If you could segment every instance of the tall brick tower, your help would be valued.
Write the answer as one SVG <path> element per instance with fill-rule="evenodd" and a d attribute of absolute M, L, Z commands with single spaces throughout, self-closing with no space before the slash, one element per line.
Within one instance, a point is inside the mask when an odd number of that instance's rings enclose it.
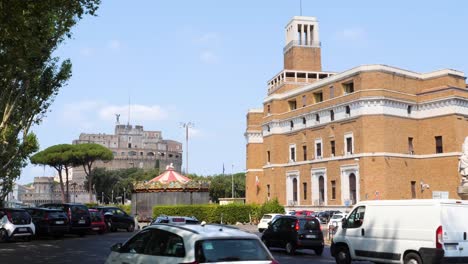
<path fill-rule="evenodd" d="M 284 69 L 292 70 L 313 71 L 322 72 L 321 59 L 321 52 L 319 36 L 319 27 L 317 19 L 314 17 L 294 16 L 290 22 L 285 26 L 286 41 L 286 45 L 284 49 Z"/>

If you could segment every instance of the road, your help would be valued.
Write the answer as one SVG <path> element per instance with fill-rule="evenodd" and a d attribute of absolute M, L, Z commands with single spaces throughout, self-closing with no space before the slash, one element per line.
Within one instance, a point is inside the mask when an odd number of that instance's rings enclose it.
<path fill-rule="evenodd" d="M 126 241 L 133 233 L 123 232 L 117 232 L 115 233 L 109 233 L 102 235 L 89 235 L 82 237 L 68 235 L 61 239 L 38 238 L 30 242 L 16 242 L 0 243 L 0 263 L 11 264 L 21 264 L 25 263 L 32 264 L 76 264 L 102 264 L 107 257 L 113 244 Z M 292 256 L 287 255 L 283 249 L 278 249 L 274 248 L 270 250 L 274 256 L 281 264 L 299 263 L 335 263 L 334 259 L 330 256 L 329 248 L 326 247 L 322 256 L 316 256 L 312 250 L 299 250 L 296 255 Z"/>

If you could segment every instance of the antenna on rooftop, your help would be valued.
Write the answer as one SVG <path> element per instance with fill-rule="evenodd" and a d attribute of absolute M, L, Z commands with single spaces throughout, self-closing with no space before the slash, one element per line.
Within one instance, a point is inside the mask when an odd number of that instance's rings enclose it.
<path fill-rule="evenodd" d="M 302 16 L 302 0 L 300 0 L 300 16 Z"/>

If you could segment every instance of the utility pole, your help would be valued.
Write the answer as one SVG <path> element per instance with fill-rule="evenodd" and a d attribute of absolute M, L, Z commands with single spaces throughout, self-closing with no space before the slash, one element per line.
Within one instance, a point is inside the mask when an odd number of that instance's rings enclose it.
<path fill-rule="evenodd" d="M 232 184 L 232 198 L 234 198 L 234 176 L 233 178 L 234 173 L 233 172 L 234 164 L 232 164 L 231 176 Z"/>
<path fill-rule="evenodd" d="M 185 174 L 188 175 L 188 146 L 189 132 L 189 128 L 193 128 L 193 127 L 195 124 L 191 122 L 187 122 L 185 123 L 181 123 L 181 127 L 184 128 L 185 128 L 186 144 L 186 162 L 185 160 L 186 167 Z"/>
<path fill-rule="evenodd" d="M 103 205 L 104 203 L 104 192 L 102 192 L 102 194 L 101 201 Z"/>

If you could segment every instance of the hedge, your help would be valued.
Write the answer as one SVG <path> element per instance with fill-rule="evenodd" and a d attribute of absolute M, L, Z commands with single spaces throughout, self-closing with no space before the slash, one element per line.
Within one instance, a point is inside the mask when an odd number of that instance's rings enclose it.
<path fill-rule="evenodd" d="M 250 222 L 257 223 L 264 213 L 284 213 L 284 207 L 279 204 L 277 200 L 273 200 L 262 205 L 252 204 L 233 204 L 223 205 L 213 204 L 191 205 L 175 205 L 153 206 L 153 217 L 156 217 L 160 215 L 183 216 L 194 216 L 201 221 L 204 221 L 208 223 L 215 223 L 234 224 L 238 222 L 245 223 Z"/>

